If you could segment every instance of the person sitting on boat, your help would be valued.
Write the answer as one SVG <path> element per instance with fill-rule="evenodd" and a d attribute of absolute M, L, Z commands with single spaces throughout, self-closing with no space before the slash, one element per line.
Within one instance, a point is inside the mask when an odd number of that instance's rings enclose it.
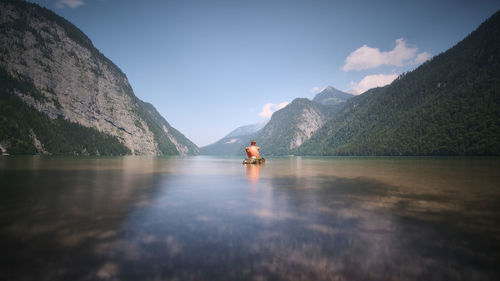
<path fill-rule="evenodd" d="M 259 153 L 259 151 L 260 147 L 256 146 L 256 141 L 254 140 L 251 141 L 251 146 L 245 148 L 245 150 L 247 154 L 248 158 L 260 158 Z"/>

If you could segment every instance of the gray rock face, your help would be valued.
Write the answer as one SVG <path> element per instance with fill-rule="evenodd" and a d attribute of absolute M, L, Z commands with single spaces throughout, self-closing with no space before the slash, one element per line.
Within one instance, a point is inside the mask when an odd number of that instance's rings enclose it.
<path fill-rule="evenodd" d="M 293 149 L 299 147 L 302 143 L 310 138 L 312 134 L 322 127 L 326 120 L 325 114 L 316 108 L 309 107 L 311 108 L 304 108 L 300 114 L 300 122 L 298 122 L 296 130 L 291 142 L 290 141 L 289 149 Z"/>
<path fill-rule="evenodd" d="M 262 153 L 266 155 L 272 154 L 275 155 L 281 155 L 293 153 L 293 150 L 309 139 L 326 121 L 328 117 L 328 109 L 322 105 L 304 98 L 297 98 L 284 108 L 274 113 L 270 121 L 263 129 L 259 131 L 256 137 L 257 143 L 261 148 Z"/>
<path fill-rule="evenodd" d="M 77 28 L 67 21 L 48 10 L 33 4 L 16 1 L 1 1 L 0 6 L 0 65 L 11 75 L 31 81 L 44 96 L 34 97 L 21 92 L 16 93 L 23 101 L 52 118 L 63 118 L 117 137 L 124 144 L 135 154 L 148 155 L 181 154 L 196 154 L 200 151 L 194 144 L 173 128 L 162 117 L 154 116 L 144 108 L 144 103 L 135 96 L 125 74 L 94 47 L 89 39 Z"/>

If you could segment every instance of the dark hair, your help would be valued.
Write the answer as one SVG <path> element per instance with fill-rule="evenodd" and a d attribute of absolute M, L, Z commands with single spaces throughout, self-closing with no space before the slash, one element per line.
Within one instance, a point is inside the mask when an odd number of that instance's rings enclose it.
<path fill-rule="evenodd" d="M 256 144 L 256 142 L 257 141 L 253 140 L 252 139 L 251 144 Z"/>

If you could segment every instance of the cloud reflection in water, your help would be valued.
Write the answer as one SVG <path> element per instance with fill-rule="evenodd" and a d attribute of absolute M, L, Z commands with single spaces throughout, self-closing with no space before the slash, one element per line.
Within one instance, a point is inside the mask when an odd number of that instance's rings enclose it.
<path fill-rule="evenodd" d="M 314 280 L 411 280 L 420 279 L 443 280 L 496 280 L 499 274 L 496 264 L 500 257 L 499 195 L 496 162 L 479 160 L 475 162 L 410 159 L 324 159 L 292 158 L 269 159 L 266 166 L 242 166 L 239 159 L 126 157 L 106 159 L 13 158 L 11 163 L 0 162 L 0 180 L 8 184 L 1 189 L 0 219 L 0 245 L 5 253 L 0 268 L 10 280 L 38 279 L 55 280 Z"/>

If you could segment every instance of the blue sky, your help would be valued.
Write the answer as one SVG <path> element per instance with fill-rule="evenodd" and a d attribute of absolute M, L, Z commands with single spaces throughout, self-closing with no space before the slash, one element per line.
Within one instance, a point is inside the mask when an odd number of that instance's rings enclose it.
<path fill-rule="evenodd" d="M 69 20 L 86 33 L 97 48 L 124 71 L 138 97 L 153 104 L 168 122 L 200 146 L 215 142 L 237 126 L 267 121 L 271 112 L 298 97 L 312 98 L 321 88 L 330 85 L 340 90 L 360 93 L 372 86 L 388 83 L 400 73 L 414 69 L 423 61 L 452 47 L 500 8 L 500 0 L 435 1 L 317 1 L 313 0 L 261 1 L 257 0 L 193 1 L 63 0 L 36 0 L 35 2 L 52 10 Z"/>

